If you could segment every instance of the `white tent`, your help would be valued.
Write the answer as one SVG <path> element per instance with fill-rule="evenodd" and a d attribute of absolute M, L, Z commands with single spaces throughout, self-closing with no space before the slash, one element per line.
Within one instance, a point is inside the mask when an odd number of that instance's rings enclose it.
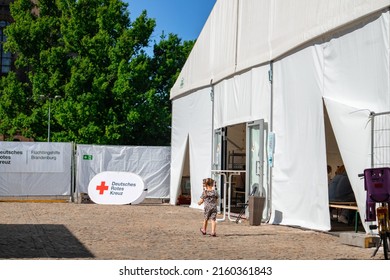
<path fill-rule="evenodd" d="M 246 198 L 250 190 L 252 157 L 251 153 L 256 150 L 261 167 L 252 168 L 261 171 L 260 182 L 266 193 L 268 214 L 264 217 L 271 222 L 323 230 L 330 230 L 326 165 L 345 165 L 357 200 L 360 214 L 365 212 L 365 196 L 363 182 L 357 175 L 370 165 L 370 128 L 368 124 L 370 113 L 390 111 L 390 62 L 389 58 L 390 24 L 390 0 L 273 0 L 217 0 L 215 5 L 199 37 L 171 92 L 173 108 L 172 127 L 171 204 L 175 204 L 180 191 L 181 177 L 190 174 L 191 180 L 192 207 L 196 208 L 202 190 L 201 178 L 212 176 L 212 170 L 221 168 L 219 161 L 231 153 L 221 156 L 218 129 L 233 131 L 238 124 L 246 124 Z M 270 139 L 275 143 L 274 154 L 267 149 Z M 237 149 L 242 151 L 242 144 L 231 141 Z M 261 124 L 251 132 L 252 122 Z M 260 149 L 252 138 L 259 139 Z"/>

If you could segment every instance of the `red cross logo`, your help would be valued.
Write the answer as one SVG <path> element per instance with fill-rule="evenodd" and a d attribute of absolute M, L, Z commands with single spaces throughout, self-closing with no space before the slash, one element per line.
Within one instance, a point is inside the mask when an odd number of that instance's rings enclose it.
<path fill-rule="evenodd" d="M 105 185 L 105 181 L 103 181 L 102 180 L 101 185 L 96 186 L 96 190 L 100 191 L 99 192 L 99 195 L 103 195 L 105 190 L 108 190 L 108 186 Z"/>

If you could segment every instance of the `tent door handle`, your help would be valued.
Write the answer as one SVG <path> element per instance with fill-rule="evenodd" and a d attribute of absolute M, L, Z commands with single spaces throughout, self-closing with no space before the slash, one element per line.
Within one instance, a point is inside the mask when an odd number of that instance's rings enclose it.
<path fill-rule="evenodd" d="M 256 161 L 256 166 L 255 171 L 256 169 L 256 175 L 260 175 L 260 168 L 261 164 L 260 166 L 260 161 Z"/>

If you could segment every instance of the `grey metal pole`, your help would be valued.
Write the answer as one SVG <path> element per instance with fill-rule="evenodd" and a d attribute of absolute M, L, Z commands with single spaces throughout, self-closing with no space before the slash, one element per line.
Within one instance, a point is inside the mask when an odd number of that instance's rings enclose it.
<path fill-rule="evenodd" d="M 48 114 L 48 132 L 47 141 L 50 142 L 50 116 L 51 112 L 50 107 L 51 100 L 49 97 L 49 101 Z"/>

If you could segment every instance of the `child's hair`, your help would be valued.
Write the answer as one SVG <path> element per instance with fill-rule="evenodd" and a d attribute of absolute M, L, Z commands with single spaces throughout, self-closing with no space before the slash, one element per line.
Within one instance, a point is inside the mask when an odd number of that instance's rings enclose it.
<path fill-rule="evenodd" d="M 208 186 L 214 186 L 214 182 L 216 182 L 214 180 L 210 178 L 205 178 L 207 179 L 203 179 L 203 183 Z"/>

